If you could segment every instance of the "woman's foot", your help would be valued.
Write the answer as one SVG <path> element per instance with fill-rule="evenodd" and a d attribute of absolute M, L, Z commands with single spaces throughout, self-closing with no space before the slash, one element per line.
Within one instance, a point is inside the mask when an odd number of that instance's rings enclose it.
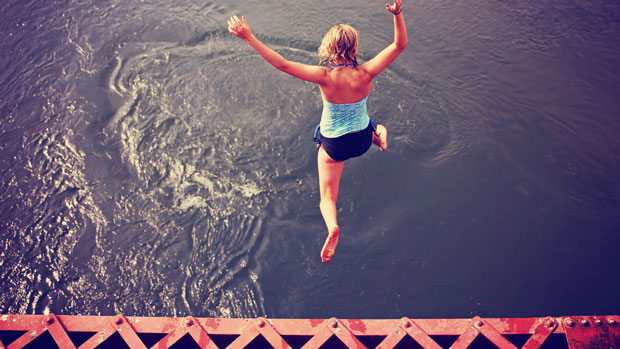
<path fill-rule="evenodd" d="M 377 125 L 377 128 L 375 133 L 373 137 L 373 143 L 380 147 L 381 150 L 383 151 L 387 150 L 387 130 L 385 126 L 381 125 Z"/>
<path fill-rule="evenodd" d="M 328 263 L 334 255 L 336 247 L 338 243 L 339 233 L 340 229 L 339 226 L 335 226 L 329 233 L 326 239 L 323 247 L 321 251 L 321 258 L 323 263 Z"/>

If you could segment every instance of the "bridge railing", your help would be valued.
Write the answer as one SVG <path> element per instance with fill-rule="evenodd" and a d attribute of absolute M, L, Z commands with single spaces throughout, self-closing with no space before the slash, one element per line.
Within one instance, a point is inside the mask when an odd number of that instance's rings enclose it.
<path fill-rule="evenodd" d="M 478 348 L 482 347 L 517 348 L 620 348 L 620 317 L 615 315 L 605 316 L 576 316 L 520 318 L 424 319 L 411 319 L 406 317 L 399 319 L 275 319 L 259 318 L 253 319 L 144 317 L 56 315 L 0 315 L 0 348 L 108 348 L 303 348 Z"/>

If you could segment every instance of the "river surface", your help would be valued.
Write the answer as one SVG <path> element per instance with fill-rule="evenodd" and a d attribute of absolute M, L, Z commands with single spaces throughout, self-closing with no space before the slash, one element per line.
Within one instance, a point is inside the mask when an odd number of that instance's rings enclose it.
<path fill-rule="evenodd" d="M 389 151 L 382 153 L 376 148 L 346 164 L 339 199 L 340 243 L 331 264 L 322 264 L 319 255 L 326 232 L 319 210 L 316 149 L 311 137 L 322 107 L 318 88 L 274 70 L 241 41 L 227 33 L 226 20 L 232 14 L 245 14 L 258 37 L 289 59 L 316 65 L 315 53 L 325 32 L 335 23 L 349 23 L 359 30 L 361 62 L 372 57 L 392 41 L 392 17 L 381 2 L 337 1 L 220 1 L 104 0 L 60 1 L 6 0 L 0 19 L 0 313 L 226 317 L 361 318 L 513 317 L 620 313 L 620 1 L 534 0 L 405 1 L 403 11 L 410 39 L 406 51 L 377 78 L 368 102 L 370 117 L 389 128 Z"/>

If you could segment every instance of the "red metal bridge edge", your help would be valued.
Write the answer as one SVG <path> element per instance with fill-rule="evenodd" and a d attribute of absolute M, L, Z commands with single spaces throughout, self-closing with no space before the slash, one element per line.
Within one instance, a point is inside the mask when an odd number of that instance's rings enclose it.
<path fill-rule="evenodd" d="M 32 343 L 40 336 L 46 334 L 61 348 L 77 348 L 71 337 L 75 333 L 89 333 L 93 335 L 77 344 L 79 348 L 96 348 L 115 334 L 131 349 L 146 347 L 140 335 L 160 334 L 155 344 L 149 344 L 151 348 L 169 348 L 188 336 L 201 348 L 219 348 L 212 338 L 221 335 L 234 336 L 233 340 L 225 345 L 226 348 L 244 348 L 262 335 L 262 343 L 268 343 L 274 348 L 292 348 L 284 338 L 290 336 L 303 336 L 310 338 L 298 348 L 320 348 L 334 336 L 348 348 L 366 348 L 363 339 L 373 335 L 380 341 L 376 348 L 393 348 L 406 337 L 424 348 L 442 348 L 436 341 L 437 336 L 451 336 L 456 339 L 449 348 L 472 348 L 477 337 L 482 336 L 499 348 L 517 348 L 506 336 L 519 335 L 529 337 L 522 348 L 539 348 L 553 335 L 562 335 L 568 348 L 620 348 L 620 315 L 596 316 L 575 316 L 524 318 L 423 319 L 410 319 L 406 317 L 399 319 L 272 319 L 263 318 L 249 319 L 203 318 L 186 317 L 182 318 L 148 317 L 55 315 L 44 315 L 0 315 L 0 339 L 9 332 L 13 337 L 10 343 L 0 343 L 0 349 L 22 348 Z"/>

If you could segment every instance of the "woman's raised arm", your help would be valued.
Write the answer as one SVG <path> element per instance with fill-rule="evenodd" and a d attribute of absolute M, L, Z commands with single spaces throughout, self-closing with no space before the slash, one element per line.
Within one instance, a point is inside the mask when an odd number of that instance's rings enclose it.
<path fill-rule="evenodd" d="M 248 23 L 244 16 L 241 21 L 235 14 L 227 21 L 229 31 L 237 37 L 243 40 L 248 44 L 269 63 L 277 69 L 303 80 L 319 84 L 323 84 L 325 80 L 327 69 L 323 67 L 304 64 L 287 60 L 274 50 L 268 47 L 254 36 Z"/>
<path fill-rule="evenodd" d="M 391 6 L 386 3 L 386 9 L 394 15 L 394 42 L 387 47 L 375 57 L 362 65 L 361 68 L 364 69 L 373 78 L 380 73 L 396 59 L 396 57 L 401 54 L 407 45 L 407 33 L 403 16 L 401 12 L 402 8 L 402 0 L 394 0 L 394 4 Z"/>

